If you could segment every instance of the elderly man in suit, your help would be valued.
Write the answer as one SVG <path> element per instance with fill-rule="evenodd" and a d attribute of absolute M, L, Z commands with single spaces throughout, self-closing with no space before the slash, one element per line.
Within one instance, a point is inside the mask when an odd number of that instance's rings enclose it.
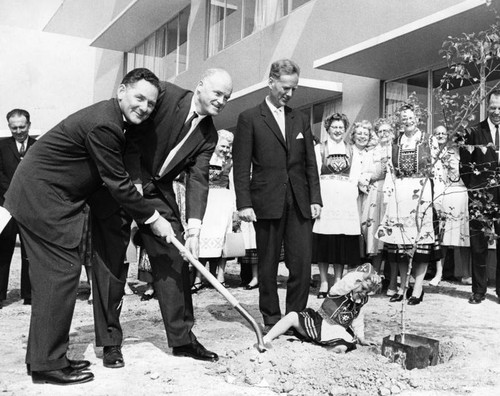
<path fill-rule="evenodd" d="M 85 201 L 105 183 L 112 195 L 137 222 L 161 237 L 171 237 L 172 229 L 167 220 L 160 215 L 151 202 L 147 202 L 137 190 L 125 169 L 122 155 L 125 145 L 124 128 L 126 124 L 139 124 L 148 118 L 156 103 L 160 83 L 153 73 L 146 69 L 135 69 L 126 75 L 117 90 L 117 98 L 103 101 L 81 110 L 71 115 L 41 137 L 18 167 L 6 195 L 5 207 L 17 221 L 30 261 L 30 276 L 32 284 L 32 308 L 26 360 L 33 382 L 63 385 L 86 382 L 93 379 L 93 373 L 83 371 L 91 364 L 84 360 L 70 360 L 67 355 L 70 328 L 81 270 L 81 263 L 78 250 L 83 230 Z"/>
<path fill-rule="evenodd" d="M 490 201 L 495 205 L 500 205 L 500 192 L 498 186 L 490 187 L 489 182 L 499 165 L 499 149 L 500 143 L 499 138 L 500 116 L 500 90 L 493 90 L 487 98 L 487 119 L 472 128 L 465 138 L 465 145 L 484 147 L 474 147 L 472 151 L 461 149 L 462 179 L 469 190 L 470 202 L 470 241 L 472 261 L 472 294 L 469 299 L 470 304 L 480 304 L 485 298 L 487 290 L 487 274 L 488 236 L 484 233 L 483 228 L 488 225 L 473 217 L 477 209 L 484 213 Z M 496 272 L 496 292 L 499 304 L 500 302 L 500 250 L 498 246 L 499 241 L 497 238 L 496 259 L 497 263 Z M 496 234 L 500 235 L 498 208 L 495 211 L 485 215 L 491 220 Z M 485 147 L 492 143 L 495 147 Z M 479 190 L 480 196 L 473 190 Z M 479 202 L 479 207 L 475 205 Z"/>
<path fill-rule="evenodd" d="M 311 269 L 312 222 L 320 213 L 321 203 L 319 180 L 309 119 L 304 113 L 286 106 L 297 88 L 300 69 L 292 60 L 284 59 L 274 62 L 271 66 L 268 83 L 270 93 L 261 104 L 240 114 L 233 144 L 234 179 L 239 216 L 243 221 L 254 221 L 258 254 L 259 304 L 265 325 L 264 332 L 268 331 L 281 317 L 277 287 L 277 275 L 281 245 L 284 241 L 285 263 L 289 271 L 289 277 L 287 283 L 286 312 L 303 310 L 307 306 Z"/>
<path fill-rule="evenodd" d="M 37 141 L 28 135 L 31 125 L 29 112 L 23 109 L 12 109 L 7 115 L 8 126 L 13 136 L 0 141 L 0 206 L 3 206 L 5 200 L 4 196 L 8 189 L 15 171 L 28 149 Z M 15 248 L 16 238 L 19 233 L 17 225 L 14 219 L 11 219 L 0 234 L 0 310 L 7 294 L 10 266 L 13 254 Z M 29 262 L 27 258 L 23 242 L 21 241 L 21 297 L 24 301 L 25 306 L 31 304 L 31 286 L 29 276 Z"/>
<path fill-rule="evenodd" d="M 232 92 L 232 80 L 228 73 L 221 69 L 208 69 L 195 87 L 194 93 L 167 82 L 162 82 L 156 108 L 149 120 L 127 133 L 128 144 L 126 158 L 127 169 L 136 185 L 143 193 L 145 200 L 159 210 L 162 216 L 169 220 L 178 239 L 186 238 L 186 246 L 197 258 L 200 230 L 208 194 L 208 180 L 209 162 L 219 137 L 211 119 L 223 110 Z M 139 224 L 140 233 L 151 264 L 154 289 L 157 296 L 166 331 L 168 343 L 174 356 L 184 356 L 207 361 L 218 361 L 217 354 L 206 349 L 196 338 L 192 331 L 194 317 L 188 266 L 175 247 L 152 233 L 148 227 Z M 119 305 L 123 294 L 123 258 L 128 236 L 124 222 L 123 211 L 118 210 L 113 214 L 109 210 L 92 218 L 94 234 L 98 232 L 97 227 L 102 229 L 99 245 L 94 245 L 96 259 L 92 266 L 95 272 L 94 305 L 96 344 L 104 347 L 104 366 L 114 368 L 123 367 L 124 363 L 121 348 L 123 337 L 119 321 L 119 310 L 113 309 Z M 184 232 L 173 188 L 173 181 L 182 171 L 186 171 L 186 216 L 189 225 Z"/>

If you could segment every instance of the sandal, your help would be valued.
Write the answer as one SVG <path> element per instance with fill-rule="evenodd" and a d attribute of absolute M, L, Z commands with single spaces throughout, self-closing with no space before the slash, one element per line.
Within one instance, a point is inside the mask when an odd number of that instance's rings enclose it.
<path fill-rule="evenodd" d="M 204 287 L 202 282 L 195 282 L 191 287 L 191 294 L 194 294 L 201 290 Z"/>

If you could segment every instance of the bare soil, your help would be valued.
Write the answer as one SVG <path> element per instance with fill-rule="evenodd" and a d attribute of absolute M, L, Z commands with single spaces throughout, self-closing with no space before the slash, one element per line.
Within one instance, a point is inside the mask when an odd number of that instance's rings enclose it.
<path fill-rule="evenodd" d="M 337 355 L 327 349 L 299 341 L 293 337 L 282 336 L 273 343 L 273 349 L 261 354 L 252 346 L 258 341 L 249 323 L 212 288 L 205 288 L 194 296 L 196 320 L 194 331 L 202 344 L 219 354 L 220 360 L 214 364 L 173 356 L 167 343 L 157 301 L 140 302 L 140 295 L 146 286 L 135 279 L 136 267 L 129 270 L 129 284 L 138 294 L 125 296 L 122 315 L 125 338 L 123 349 L 126 365 L 121 369 L 107 369 L 102 366 L 102 350 L 94 346 L 92 307 L 87 302 L 88 292 L 84 270 L 73 321 L 70 357 L 90 359 L 95 379 L 89 383 L 67 387 L 33 384 L 26 372 L 24 361 L 29 324 L 30 306 L 25 306 L 19 296 L 20 249 L 16 249 L 16 254 L 11 270 L 9 296 L 0 312 L 0 391 L 2 395 L 185 395 L 451 395 L 500 395 L 500 309 L 494 289 L 489 288 L 486 301 L 479 305 L 467 304 L 470 287 L 453 282 L 442 282 L 438 288 L 426 285 L 424 301 L 419 305 L 407 307 L 407 332 L 439 340 L 440 345 L 439 364 L 422 369 L 406 370 L 381 355 L 382 338 L 400 333 L 400 303 L 389 303 L 385 295 L 373 296 L 366 307 L 366 335 L 379 344 L 375 347 L 363 347 L 344 355 Z M 260 324 L 261 318 L 258 308 L 258 290 L 247 291 L 239 287 L 239 265 L 231 261 L 228 265 L 226 278 L 230 291 Z M 287 269 L 280 265 L 280 299 L 284 302 Z M 316 298 L 317 289 L 311 288 L 309 306 L 317 308 L 321 301 Z M 317 268 L 313 267 L 313 272 L 317 278 Z"/>

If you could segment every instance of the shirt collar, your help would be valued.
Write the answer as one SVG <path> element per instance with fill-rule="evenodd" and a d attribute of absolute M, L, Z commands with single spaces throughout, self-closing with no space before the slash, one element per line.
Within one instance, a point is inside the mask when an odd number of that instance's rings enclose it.
<path fill-rule="evenodd" d="M 205 118 L 208 115 L 203 115 L 198 112 L 196 110 L 196 108 L 194 100 L 194 94 L 190 105 L 190 109 L 185 121 L 196 111 L 197 113 L 198 114 L 198 117 L 196 117 L 197 123 L 201 122 L 201 120 Z"/>
<path fill-rule="evenodd" d="M 496 125 L 491 121 L 489 117 L 487 118 L 489 119 L 487 119 L 489 127 L 491 132 L 494 133 L 496 128 Z"/>
<path fill-rule="evenodd" d="M 327 139 L 327 155 L 338 154 L 346 154 L 346 145 L 344 141 L 342 140 L 338 143 L 329 137 Z"/>
<path fill-rule="evenodd" d="M 272 113 L 279 112 L 283 112 L 284 108 L 283 106 L 279 107 L 277 107 L 270 101 L 269 96 L 266 96 L 265 101 Z"/>

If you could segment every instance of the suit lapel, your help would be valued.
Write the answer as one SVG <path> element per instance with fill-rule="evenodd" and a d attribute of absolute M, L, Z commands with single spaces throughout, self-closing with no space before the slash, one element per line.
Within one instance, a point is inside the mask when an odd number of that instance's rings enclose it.
<path fill-rule="evenodd" d="M 16 160 L 20 161 L 21 159 L 19 151 L 18 151 L 16 142 L 14 138 L 12 137 L 10 140 L 9 146 Z"/>
<path fill-rule="evenodd" d="M 271 112 L 265 100 L 261 105 L 261 115 L 263 120 L 286 150 L 287 146 L 282 133 L 277 123 L 275 118 Z M 286 126 L 286 120 L 285 123 Z"/>
<path fill-rule="evenodd" d="M 163 177 L 171 171 L 178 165 L 180 161 L 188 157 L 191 152 L 205 139 L 205 134 L 208 133 L 207 125 L 208 117 L 205 117 L 197 126 L 189 136 L 182 146 L 179 149 L 167 166 L 162 176 Z"/>
<path fill-rule="evenodd" d="M 293 126 L 294 119 L 294 115 L 291 110 L 290 108 L 285 106 L 284 110 L 285 114 L 285 120 L 286 142 L 287 148 L 289 151 L 293 142 L 291 141 L 295 138 L 292 136 L 293 131 L 292 124 Z"/>

